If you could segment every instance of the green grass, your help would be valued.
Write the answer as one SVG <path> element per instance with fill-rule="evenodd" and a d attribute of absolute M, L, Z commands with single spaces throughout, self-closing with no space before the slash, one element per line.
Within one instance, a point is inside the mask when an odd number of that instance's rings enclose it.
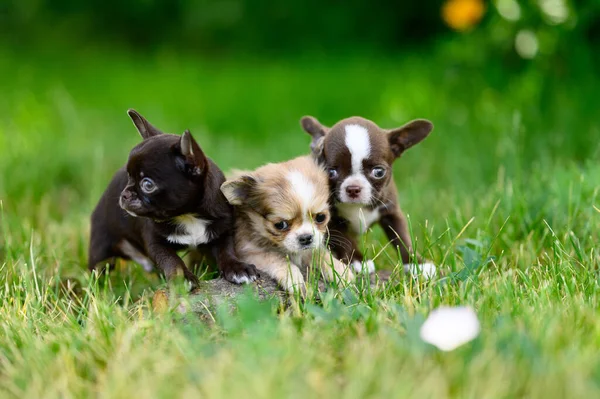
<path fill-rule="evenodd" d="M 0 396 L 13 397 L 363 397 L 545 397 L 597 397 L 600 393 L 599 253 L 600 231 L 598 81 L 592 74 L 553 81 L 534 68 L 506 77 L 494 65 L 485 71 L 473 71 L 435 55 L 371 58 L 212 61 L 166 54 L 152 57 L 93 51 L 83 54 L 6 53 L 0 55 L 0 230 Z M 429 283 L 402 278 L 380 290 L 355 289 L 327 293 L 320 303 L 311 302 L 290 313 L 278 313 L 274 304 L 242 300 L 237 313 L 217 312 L 212 327 L 173 311 L 162 314 L 152 312 L 149 299 L 161 282 L 133 265 L 123 265 L 102 285 L 85 271 L 89 216 L 112 174 L 125 162 L 129 150 L 139 139 L 124 110 L 133 106 L 158 127 L 178 134 L 188 127 L 206 151 L 223 169 L 255 167 L 266 162 L 284 160 L 307 152 L 309 140 L 297 123 L 302 114 L 313 114 L 326 124 L 357 113 L 390 128 L 420 116 L 433 120 L 436 129 L 427 140 L 405 154 L 394 169 L 403 208 L 409 216 L 417 249 L 439 265 L 445 276 Z M 431 309 L 442 304 L 473 306 L 482 322 L 482 334 L 473 343 L 444 354 L 420 341 L 418 329 Z M 363 241 L 381 268 L 397 268 L 397 257 L 384 244 L 381 232 L 377 228 Z"/>

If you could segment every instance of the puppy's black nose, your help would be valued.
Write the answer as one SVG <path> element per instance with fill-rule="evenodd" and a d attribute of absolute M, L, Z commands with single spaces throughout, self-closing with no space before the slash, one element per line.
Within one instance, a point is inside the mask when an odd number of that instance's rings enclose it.
<path fill-rule="evenodd" d="M 361 187 L 359 186 L 354 185 L 352 186 L 348 186 L 346 189 L 347 194 L 352 198 L 355 198 L 359 196 L 361 192 Z"/>
<path fill-rule="evenodd" d="M 302 234 L 304 235 L 300 235 L 298 238 L 299 243 L 304 246 L 309 245 L 313 242 L 313 235 L 311 234 Z"/>

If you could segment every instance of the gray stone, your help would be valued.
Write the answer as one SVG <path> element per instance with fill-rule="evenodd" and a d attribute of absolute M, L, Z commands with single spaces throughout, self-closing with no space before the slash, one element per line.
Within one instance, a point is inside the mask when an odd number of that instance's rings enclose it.
<path fill-rule="evenodd" d="M 275 299 L 285 306 L 288 302 L 289 297 L 277 284 L 275 281 L 267 277 L 261 277 L 255 283 L 246 285 L 237 285 L 220 278 L 209 280 L 201 281 L 199 287 L 190 294 L 187 301 L 181 301 L 177 306 L 178 311 L 184 313 L 193 312 L 210 321 L 213 313 L 218 307 L 224 304 L 234 306 L 237 299 L 243 295 L 251 294 L 261 301 Z M 173 304 L 168 291 L 162 289 L 156 291 L 153 298 L 153 307 L 155 311 L 163 311 Z M 364 276 L 359 278 L 370 279 L 371 286 L 387 283 L 391 276 L 391 271 L 382 270 L 374 273 L 368 277 Z M 319 284 L 319 291 L 322 292 L 326 290 L 326 285 L 320 281 Z"/>

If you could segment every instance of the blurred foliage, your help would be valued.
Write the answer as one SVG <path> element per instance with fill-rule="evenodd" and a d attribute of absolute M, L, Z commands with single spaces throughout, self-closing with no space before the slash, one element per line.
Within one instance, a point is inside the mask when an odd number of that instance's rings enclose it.
<path fill-rule="evenodd" d="M 526 59 L 532 59 L 538 57 L 545 60 L 552 56 L 554 60 L 572 53 L 573 50 L 578 50 L 583 46 L 592 48 L 600 37 L 600 32 L 597 28 L 597 24 L 600 20 L 600 1 L 590 1 L 544 0 L 520 2 L 513 0 L 494 0 L 494 13 L 491 14 L 484 33 L 490 49 L 497 51 L 505 57 L 509 57 L 515 54 Z"/>
<path fill-rule="evenodd" d="M 600 1 L 538 0 L 534 1 L 496 0 L 487 3 L 487 11 L 482 23 L 476 26 L 476 20 L 469 26 L 465 26 L 473 12 L 474 5 L 467 3 L 484 3 L 480 0 L 448 0 L 444 6 L 444 17 L 448 25 L 462 32 L 446 47 L 446 57 L 451 63 L 456 61 L 474 68 L 482 68 L 481 72 L 506 85 L 511 71 L 518 71 L 533 65 L 538 71 L 540 78 L 562 78 L 569 75 L 580 74 L 593 74 L 599 61 L 598 54 L 594 49 L 600 39 Z M 456 10 L 446 10 L 451 6 Z"/>
<path fill-rule="evenodd" d="M 280 2 L 259 0 L 78 0 L 9 0 L 0 3 L 1 24 L 14 40 L 22 42 L 42 37 L 47 38 L 44 34 L 56 35 L 68 40 L 82 37 L 106 40 L 118 40 L 134 46 L 150 47 L 162 43 L 215 51 L 232 50 L 291 52 L 300 49 L 325 50 L 342 45 L 395 48 L 407 43 L 420 43 L 433 37 L 444 29 L 439 13 L 442 0 L 423 2 L 404 2 L 381 0 L 375 3 L 355 0 L 325 2 L 317 0 L 291 1 Z"/>
<path fill-rule="evenodd" d="M 468 49 L 473 55 L 486 58 L 494 53 L 509 56 L 517 54 L 526 58 L 568 53 L 573 44 L 591 46 L 600 38 L 600 2 L 577 0 L 494 0 L 490 2 L 479 0 L 435 0 L 423 2 L 383 0 L 372 2 L 356 0 L 326 2 L 313 0 L 279 2 L 259 0 L 3 0 L 0 4 L 0 32 L 13 43 L 26 44 L 40 40 L 99 42 L 119 43 L 136 47 L 149 48 L 165 45 L 201 51 L 222 52 L 232 51 L 251 53 L 292 53 L 305 50 L 331 52 L 361 49 L 394 51 L 409 46 L 416 47 L 449 34 L 448 27 L 468 34 L 471 45 Z"/>

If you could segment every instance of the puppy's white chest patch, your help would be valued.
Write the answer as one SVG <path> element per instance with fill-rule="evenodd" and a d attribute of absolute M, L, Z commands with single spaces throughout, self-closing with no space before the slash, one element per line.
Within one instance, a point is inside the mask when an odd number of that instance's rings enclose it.
<path fill-rule="evenodd" d="M 167 240 L 172 243 L 194 247 L 209 242 L 212 238 L 211 234 L 207 229 L 211 222 L 203 219 L 198 218 L 192 215 L 182 215 L 175 218 L 173 223 L 177 225 L 176 231 L 167 237 Z"/>
<path fill-rule="evenodd" d="M 374 223 L 379 220 L 380 214 L 378 209 L 370 209 L 350 204 L 345 204 L 341 203 L 336 206 L 340 216 L 348 221 L 350 225 L 350 229 L 355 233 L 362 234 Z"/>

